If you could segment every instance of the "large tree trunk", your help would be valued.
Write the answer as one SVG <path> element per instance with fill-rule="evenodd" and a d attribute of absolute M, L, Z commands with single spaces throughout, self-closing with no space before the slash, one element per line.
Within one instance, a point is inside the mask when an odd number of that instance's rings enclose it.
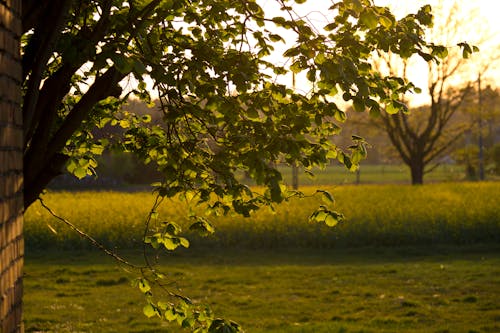
<path fill-rule="evenodd" d="M 424 171 L 425 165 L 423 159 L 424 158 L 418 158 L 419 157 L 412 159 L 412 160 L 409 165 L 411 172 L 411 177 L 412 185 L 419 185 L 423 184 Z"/>
<path fill-rule="evenodd" d="M 36 177 L 30 178 L 33 180 L 28 182 L 28 178 L 25 171 L 24 194 L 24 207 L 29 207 L 32 203 L 38 199 L 40 195 L 47 186 L 51 181 L 53 179 L 63 173 L 64 166 L 68 159 L 68 157 L 62 154 L 56 154 L 49 165 L 45 168 L 40 170 Z"/>
<path fill-rule="evenodd" d="M 21 0 L 16 0 L 0 1 L 0 47 L 1 51 L 0 62 L 0 332 L 5 333 L 15 333 L 24 331 L 22 323 L 22 281 L 24 252 L 23 229 L 23 126 L 21 108 L 21 76 L 22 71 L 19 50 L 19 44 L 21 32 Z"/>

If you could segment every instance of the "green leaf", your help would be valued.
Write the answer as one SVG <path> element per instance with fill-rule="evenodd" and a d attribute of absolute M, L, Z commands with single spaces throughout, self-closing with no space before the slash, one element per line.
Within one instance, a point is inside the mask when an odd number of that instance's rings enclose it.
<path fill-rule="evenodd" d="M 131 124 L 130 125 L 130 121 L 126 119 L 123 119 L 119 121 L 119 125 L 120 127 L 125 129 L 129 128 Z"/>
<path fill-rule="evenodd" d="M 365 110 L 365 105 L 364 101 L 360 98 L 355 97 L 354 99 L 353 97 L 353 106 L 355 111 L 360 112 L 364 112 Z"/>
<path fill-rule="evenodd" d="M 185 238 L 181 237 L 179 238 L 180 244 L 180 245 L 186 248 L 188 248 L 190 245 L 189 241 Z"/>
<path fill-rule="evenodd" d="M 272 42 L 284 42 L 284 40 L 280 35 L 274 34 L 270 34 L 269 37 Z"/>
<path fill-rule="evenodd" d="M 351 136 L 353 141 L 362 141 L 366 140 L 364 138 L 357 135 L 353 135 Z"/>
<path fill-rule="evenodd" d="M 113 62 L 115 66 L 118 71 L 124 74 L 127 74 L 131 72 L 134 66 L 134 62 L 130 59 L 120 53 L 115 53 L 110 57 Z"/>
<path fill-rule="evenodd" d="M 429 5 L 424 5 L 418 12 L 416 15 L 416 16 L 420 23 L 426 26 L 432 26 L 432 21 L 433 17 L 431 11 L 431 6 Z"/>
<path fill-rule="evenodd" d="M 213 320 L 208 330 L 209 333 L 236 333 L 241 332 L 241 328 L 237 323 L 218 318 Z"/>
<path fill-rule="evenodd" d="M 377 27 L 379 20 L 377 15 L 371 8 L 367 8 L 361 13 L 360 18 L 360 20 L 364 25 L 370 29 L 373 29 Z"/>
<path fill-rule="evenodd" d="M 433 47 L 431 55 L 436 56 L 441 59 L 443 59 L 447 57 L 448 55 L 448 50 L 446 47 L 442 46 L 437 46 Z"/>
<path fill-rule="evenodd" d="M 283 201 L 283 194 L 279 182 L 273 180 L 269 185 L 269 188 L 271 196 L 271 200 L 278 203 Z"/>
<path fill-rule="evenodd" d="M 165 302 L 159 301 L 157 304 L 157 308 L 164 311 L 171 308 L 170 304 L 169 304 Z"/>
<path fill-rule="evenodd" d="M 322 195 L 322 198 L 325 203 L 334 203 L 334 199 L 333 197 L 328 191 L 324 190 L 318 190 L 315 192 L 323 194 Z"/>
<path fill-rule="evenodd" d="M 306 77 L 309 81 L 313 82 L 316 81 L 316 69 L 314 68 L 310 68 L 312 69 L 309 69 L 306 75 Z"/>
<path fill-rule="evenodd" d="M 358 165 L 360 161 L 365 157 L 360 149 L 357 149 L 353 151 L 351 155 L 351 160 L 354 165 Z"/>
<path fill-rule="evenodd" d="M 421 52 L 418 52 L 418 53 L 424 60 L 428 62 L 433 60 L 434 58 L 433 56 L 427 53 L 423 52 L 419 51 Z"/>
<path fill-rule="evenodd" d="M 340 110 L 337 110 L 334 115 L 334 117 L 337 121 L 341 122 L 345 122 L 347 118 L 346 113 Z"/>
<path fill-rule="evenodd" d="M 474 52 L 472 47 L 468 44 L 463 42 L 462 43 L 458 43 L 458 46 L 462 47 L 462 55 L 464 59 L 466 59 L 470 58 L 471 54 Z"/>
<path fill-rule="evenodd" d="M 167 308 L 164 312 L 164 316 L 167 321 L 171 321 L 176 320 L 177 316 L 174 309 L 172 308 L 168 309 Z"/>
<path fill-rule="evenodd" d="M 78 167 L 72 171 L 73 175 L 79 179 L 82 179 L 87 176 L 87 168 L 83 167 Z"/>
<path fill-rule="evenodd" d="M 387 104 L 385 109 L 388 114 L 397 114 L 400 110 L 398 106 L 393 102 L 391 102 Z"/>
<path fill-rule="evenodd" d="M 147 236 L 146 238 L 145 236 L 144 242 L 147 244 L 151 244 L 151 245 L 154 249 L 158 249 L 160 245 L 159 241 L 158 243 L 158 238 L 156 237 Z"/>
<path fill-rule="evenodd" d="M 345 5 L 346 3 L 347 8 L 351 9 L 357 13 L 360 13 L 363 9 L 363 5 L 360 0 L 344 0 Z"/>
<path fill-rule="evenodd" d="M 336 159 L 338 155 L 338 152 L 336 150 L 332 149 L 331 150 L 330 149 L 326 155 L 327 158 L 330 159 Z"/>
<path fill-rule="evenodd" d="M 149 318 L 153 317 L 154 316 L 159 315 L 158 310 L 150 303 L 143 307 L 143 313 Z"/>
<path fill-rule="evenodd" d="M 134 60 L 133 61 L 133 68 L 136 73 L 140 75 L 144 74 L 148 71 L 147 70 L 144 64 L 140 61 L 136 59 Z"/>
<path fill-rule="evenodd" d="M 191 225 L 189 229 L 195 231 L 197 231 L 200 235 L 205 236 L 209 236 L 207 235 L 212 234 L 215 232 L 215 228 L 205 219 L 201 218 L 197 218 L 197 221 Z"/>
<path fill-rule="evenodd" d="M 164 224 L 165 232 L 171 235 L 175 235 L 179 234 L 182 230 L 180 226 L 177 223 L 173 222 L 164 222 Z"/>
<path fill-rule="evenodd" d="M 176 249 L 179 245 L 180 242 L 178 238 L 168 237 L 168 236 L 161 239 L 161 243 L 165 246 L 166 249 L 172 251 Z"/>
<path fill-rule="evenodd" d="M 334 212 L 329 212 L 329 213 L 325 219 L 325 221 L 324 221 L 327 226 L 332 227 L 336 226 L 342 219 L 341 220 L 340 215 Z"/>
<path fill-rule="evenodd" d="M 293 57 L 298 56 L 301 52 L 299 48 L 293 48 L 286 50 L 283 54 L 284 57 Z"/>
<path fill-rule="evenodd" d="M 391 28 L 392 28 L 393 24 L 394 24 L 392 19 L 386 16 L 382 15 L 380 17 L 379 15 L 379 20 L 382 26 L 383 26 L 388 29 Z"/>
<path fill-rule="evenodd" d="M 294 73 L 299 73 L 305 69 L 307 68 L 307 64 L 306 64 L 301 60 L 300 59 L 296 61 L 290 66 L 290 70 Z"/>
<path fill-rule="evenodd" d="M 141 278 L 138 282 L 138 286 L 140 290 L 142 293 L 146 293 L 150 291 L 151 289 L 151 287 L 149 283 L 146 279 Z"/>
<path fill-rule="evenodd" d="M 185 328 L 189 328 L 194 326 L 195 321 L 194 318 L 190 317 L 186 317 L 182 322 L 181 327 Z"/>
<path fill-rule="evenodd" d="M 324 223 L 328 226 L 332 227 L 336 226 L 339 222 L 343 221 L 344 217 L 343 215 L 334 211 L 329 210 L 326 206 L 320 206 L 319 209 L 312 214 L 311 215 L 309 219 L 312 222 Z"/>

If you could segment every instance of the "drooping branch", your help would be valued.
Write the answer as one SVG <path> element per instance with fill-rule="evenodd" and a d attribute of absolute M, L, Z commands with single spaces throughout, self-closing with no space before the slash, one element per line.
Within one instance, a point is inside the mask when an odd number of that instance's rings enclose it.
<path fill-rule="evenodd" d="M 120 256 L 116 253 L 110 250 L 94 238 L 89 234 L 79 228 L 79 227 L 72 223 L 67 219 L 62 217 L 56 213 L 44 202 L 42 198 L 38 198 L 39 201 L 42 207 L 48 211 L 52 216 L 66 225 L 74 231 L 83 238 L 87 239 L 90 243 L 103 252 L 114 259 L 118 262 L 127 266 L 131 268 L 138 269 L 143 269 L 149 266 L 143 266 L 137 265 L 127 260 Z"/>

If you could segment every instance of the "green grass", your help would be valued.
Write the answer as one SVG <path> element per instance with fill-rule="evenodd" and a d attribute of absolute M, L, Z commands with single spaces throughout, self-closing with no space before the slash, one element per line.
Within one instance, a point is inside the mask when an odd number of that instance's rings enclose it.
<path fill-rule="evenodd" d="M 321 198 L 296 199 L 278 206 L 275 214 L 265 209 L 246 219 L 236 216 L 213 219 L 216 229 L 214 237 L 202 238 L 187 232 L 193 247 L 230 247 L 253 248 L 301 247 L 332 248 L 359 246 L 396 246 L 446 244 L 466 244 L 500 242 L 500 183 L 490 182 L 486 183 L 459 183 L 431 184 L 423 186 L 393 185 L 349 185 L 326 188 L 332 192 L 336 200 L 335 209 L 345 214 L 346 221 L 334 228 L 308 222 L 308 216 L 322 203 Z M 89 192 L 58 192 L 45 195 L 45 202 L 56 211 L 109 247 L 134 248 L 141 245 L 145 219 L 155 197 L 149 193 Z M 89 243 L 48 214 L 43 208 L 36 203 L 25 214 L 25 237 L 28 248 L 63 248 L 70 249 L 90 247 Z M 188 225 L 186 204 L 177 200 L 164 202 L 159 211 L 161 221 L 175 221 L 187 229 Z M 303 189 L 311 193 L 313 187 Z M 201 208 L 199 214 L 205 214 Z"/>
<path fill-rule="evenodd" d="M 410 169 L 404 165 L 379 165 L 361 164 L 358 175 L 354 172 L 348 171 L 345 166 L 337 165 L 330 165 L 323 169 L 313 169 L 314 177 L 312 178 L 304 173 L 299 173 L 299 184 L 302 186 L 315 185 L 331 185 L 354 184 L 358 182 L 361 184 L 382 184 L 386 183 L 411 184 L 411 176 Z M 459 181 L 465 179 L 464 169 L 462 166 L 445 164 L 439 166 L 431 172 L 424 176 L 425 183 Z M 279 169 L 283 174 L 283 178 L 288 184 L 292 184 L 292 173 L 290 167 L 280 166 Z"/>
<path fill-rule="evenodd" d="M 183 251 L 165 258 L 162 262 L 173 283 L 170 288 L 179 289 L 199 304 L 209 304 L 216 314 L 239 322 L 247 332 L 424 332 L 499 332 L 500 325 L 500 247 L 496 246 L 411 248 L 319 249 L 255 250 L 233 250 Z M 140 293 L 129 286 L 127 279 L 134 277 L 116 266 L 112 260 L 97 252 L 29 252 L 26 259 L 25 296 L 24 303 L 26 332 L 181 332 L 179 328 L 143 316 L 141 312 L 144 300 Z"/>
<path fill-rule="evenodd" d="M 499 208 L 500 188 L 499 183 L 446 183 L 414 187 L 401 185 L 358 185 L 330 187 L 336 201 L 335 208 L 346 215 L 346 221 L 334 228 L 306 222 L 308 215 L 322 203 L 320 197 L 294 200 L 278 207 L 275 214 L 263 209 L 246 220 L 236 215 L 214 220 L 217 231 L 213 237 L 203 238 L 187 232 L 192 247 L 167 255 L 161 262 L 171 282 L 170 287 L 192 298 L 197 304 L 209 304 L 216 314 L 237 321 L 249 332 L 465 332 L 498 332 L 500 328 L 500 215 Z M 50 215 L 39 205 L 33 205 L 25 214 L 25 236 L 27 251 L 25 286 L 25 318 L 26 332 L 179 332 L 179 328 L 142 316 L 144 297 L 128 282 L 137 276 L 117 267 L 116 262 L 95 251 L 88 251 L 90 245 Z M 129 249 L 140 247 L 145 218 L 155 198 L 149 193 L 90 192 L 56 192 L 45 195 L 45 202 L 56 211 L 109 247 L 135 261 L 140 259 Z M 173 220 L 187 228 L 185 203 L 174 200 L 163 203 L 159 212 L 161 220 Z M 313 187 L 303 190 L 313 193 Z"/>

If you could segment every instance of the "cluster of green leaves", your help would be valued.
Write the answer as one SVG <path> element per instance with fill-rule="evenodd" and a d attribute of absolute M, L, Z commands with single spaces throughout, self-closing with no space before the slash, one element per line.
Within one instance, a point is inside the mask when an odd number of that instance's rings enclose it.
<path fill-rule="evenodd" d="M 268 17 L 256 1 L 252 0 L 223 3 L 219 1 L 166 1 L 138 0 L 125 2 L 109 1 L 91 1 L 86 7 L 80 4 L 72 9 L 68 27 L 59 38 L 51 69 L 70 64 L 80 70 L 72 78 L 73 96 L 64 100 L 64 109 L 75 109 L 91 92 L 80 87 L 112 70 L 120 77 L 133 77 L 138 83 L 130 92 L 151 104 L 152 92 L 147 88 L 146 79 L 151 78 L 158 93 L 161 122 L 153 122 L 120 110 L 128 96 L 109 96 L 99 101 L 63 148 L 64 154 L 70 157 L 66 169 L 79 178 L 92 174 L 96 164 L 94 157 L 110 146 L 134 153 L 146 163 L 154 163 L 165 176 L 156 189 L 161 197 L 169 197 L 188 192 L 197 204 L 207 204 L 208 210 L 216 215 L 234 210 L 247 217 L 261 206 L 281 202 L 287 199 L 281 176 L 275 166 L 277 162 L 283 162 L 309 170 L 335 159 L 353 171 L 366 155 L 366 142 L 357 136 L 347 152 L 333 145 L 330 139 L 340 131 L 339 123 L 345 121 L 346 115 L 331 98 L 339 94 L 358 111 L 368 109 L 374 114 L 384 108 L 389 113 L 404 111 L 406 107 L 399 99 L 406 92 L 415 90 L 414 85 L 399 77 L 384 76 L 372 67 L 371 60 L 375 52 L 391 52 L 405 58 L 417 54 L 429 61 L 445 56 L 446 48 L 425 42 L 424 29 L 433 23 L 429 5 L 397 21 L 387 8 L 374 5 L 371 0 L 343 0 L 331 6 L 332 20 L 321 31 L 293 13 L 293 4 L 305 1 L 281 1 L 283 16 Z M 293 60 L 288 68 L 271 63 L 268 57 L 274 49 L 274 44 L 283 41 L 276 29 L 286 29 L 296 34 L 296 41 L 283 55 Z M 274 76 L 289 72 L 304 73 L 314 88 L 308 93 L 300 93 L 276 82 Z M 257 194 L 239 182 L 235 176 L 236 171 L 244 171 L 259 185 L 265 186 L 267 191 Z M 95 139 L 91 128 L 106 126 L 122 127 L 115 138 Z M 71 112 L 60 112 L 60 118 L 70 117 Z M 91 66 L 83 67 L 84 62 L 91 62 Z M 464 43 L 462 47 L 466 50 L 470 47 Z"/>
<path fill-rule="evenodd" d="M 430 46 L 423 40 L 423 25 L 431 23 L 427 6 L 415 15 L 396 21 L 387 9 L 375 6 L 369 1 L 347 1 L 336 3 L 331 9 L 338 14 L 325 29 L 328 34 L 317 33 L 304 19 L 277 17 L 268 18 L 256 2 L 248 1 L 224 6 L 216 2 L 186 8 L 166 6 L 157 11 L 158 17 L 171 17 L 148 29 L 144 37 L 149 43 L 137 40 L 138 56 L 159 90 L 163 123 L 152 126 L 132 126 L 126 131 L 124 148 L 136 153 L 147 163 L 154 162 L 166 177 L 157 189 L 161 196 L 172 197 L 180 193 L 191 192 L 198 204 L 207 202 L 209 211 L 218 214 L 233 210 L 246 216 L 259 207 L 287 200 L 281 176 L 274 166 L 277 161 L 295 164 L 307 169 L 324 165 L 333 157 L 352 170 L 366 154 L 365 143 L 358 137 L 348 153 L 331 144 L 331 137 L 339 132 L 338 122 L 345 121 L 346 115 L 329 97 L 341 92 L 346 101 L 351 101 L 360 112 L 367 107 L 380 110 L 380 103 L 388 103 L 396 113 L 405 106 L 398 99 L 401 93 L 413 89 L 413 85 L 399 78 L 383 77 L 371 68 L 370 61 L 373 52 L 380 49 L 400 54 L 404 57 L 427 50 Z M 307 78 L 316 85 L 309 95 L 300 94 L 284 86 L 273 82 L 263 69 L 270 68 L 277 74 L 285 73 L 288 69 L 268 63 L 266 57 L 280 37 L 270 31 L 269 24 L 297 32 L 297 42 L 283 55 L 294 59 L 289 69 L 296 73 L 307 71 Z M 269 188 L 263 193 L 254 193 L 236 180 L 235 173 L 242 169 L 258 184 Z M 291 11 L 292 1 L 283 3 L 283 12 Z M 127 68 L 133 72 L 134 65 Z"/>
<path fill-rule="evenodd" d="M 158 249 L 162 245 L 168 250 L 175 250 L 178 246 L 189 247 L 189 241 L 185 238 L 178 235 L 181 230 L 180 226 L 175 223 L 171 222 L 164 222 L 162 230 L 151 235 L 145 237 L 144 242 L 151 245 L 154 249 Z"/>
<path fill-rule="evenodd" d="M 288 200 L 290 196 L 276 167 L 278 161 L 309 170 L 335 159 L 352 171 L 367 154 L 363 138 L 353 137 L 354 144 L 346 152 L 334 145 L 330 139 L 340 132 L 339 124 L 347 118 L 332 97 L 340 95 L 358 111 L 380 112 L 384 104 L 390 113 L 406 109 L 399 96 L 415 89 L 413 84 L 397 77 L 383 76 L 369 64 L 375 52 L 391 52 L 405 58 L 418 54 L 429 62 L 445 55 L 445 48 L 424 41 L 424 28 L 432 23 L 431 7 L 425 6 L 418 13 L 396 20 L 387 8 L 375 6 L 371 0 L 345 0 L 337 2 L 331 7 L 332 20 L 321 31 L 293 13 L 293 5 L 305 1 L 279 0 L 283 16 L 268 16 L 256 1 L 184 0 L 93 0 L 69 4 L 69 17 L 55 44 L 52 56 L 45 72 L 47 78 L 42 89 L 49 89 L 53 81 L 63 85 L 54 98 L 62 98 L 56 120 L 48 130 L 34 128 L 45 140 L 28 137 L 29 151 L 39 152 L 47 142 L 47 156 L 27 157 L 33 166 L 38 159 L 47 162 L 55 153 L 67 157 L 67 170 L 80 178 L 93 173 L 96 163 L 94 157 L 110 146 L 134 153 L 146 163 L 154 163 L 164 176 L 156 191 L 160 198 L 171 198 L 182 193 L 193 205 L 205 205 L 209 214 L 222 215 L 232 211 L 248 217 L 261 206 L 268 206 Z M 153 89 L 158 93 L 161 123 L 121 110 L 130 92 L 150 104 L 153 99 L 146 83 L 149 77 L 154 83 Z M 161 244 L 170 251 L 189 242 L 179 235 L 176 223 L 167 223 L 158 230 L 146 230 L 144 241 L 157 249 Z M 295 42 L 283 55 L 293 60 L 288 68 L 268 61 L 276 43 L 284 41 L 275 29 L 285 29 L 296 34 Z M 275 76 L 290 72 L 306 74 L 313 87 L 310 92 L 301 93 L 276 82 Z M 341 220 L 342 215 L 322 205 L 310 218 L 333 226 Z M 235 175 L 242 170 L 266 191 L 255 192 L 240 182 Z M 106 125 L 122 128 L 111 137 L 96 139 L 92 130 Z M 194 216 L 193 228 L 209 234 L 214 229 L 208 220 Z M 118 82 L 127 77 L 138 83 L 124 95 Z M 27 33 L 23 53 L 29 54 L 33 41 L 39 35 Z M 163 306 L 148 304 L 147 315 L 165 310 Z M 34 174 L 26 179 L 31 183 Z"/>
<path fill-rule="evenodd" d="M 152 287 L 146 278 L 142 277 L 133 281 L 133 286 L 137 287 L 145 296 L 147 300 L 147 304 L 143 307 L 143 314 L 149 318 L 156 317 L 172 322 L 177 322 L 182 328 L 186 328 L 197 333 L 203 332 L 216 333 L 232 333 L 241 332 L 241 328 L 237 323 L 223 319 L 214 317 L 212 311 L 207 307 L 203 308 L 196 306 L 187 298 L 176 294 L 177 302 L 171 302 L 157 301 L 153 300 Z"/>

